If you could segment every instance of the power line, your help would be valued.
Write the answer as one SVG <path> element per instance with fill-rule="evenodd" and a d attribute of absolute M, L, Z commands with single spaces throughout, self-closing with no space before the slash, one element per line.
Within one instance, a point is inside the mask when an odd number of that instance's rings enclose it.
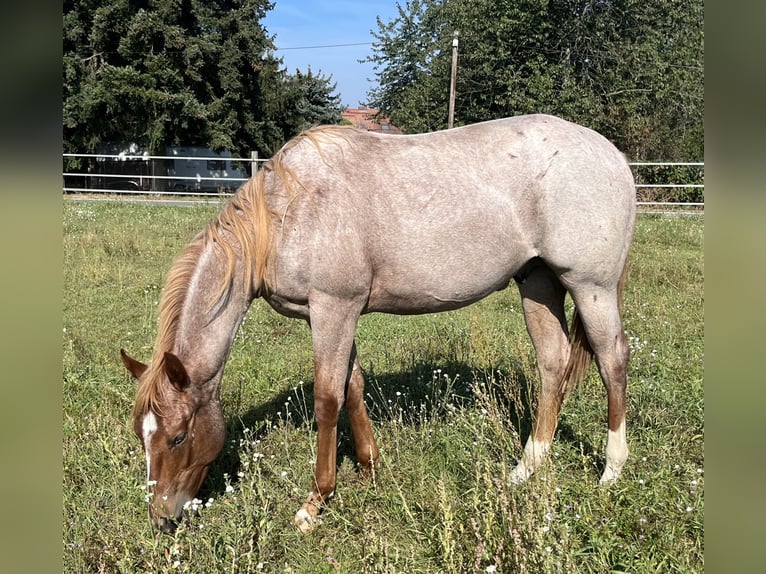
<path fill-rule="evenodd" d="M 281 51 L 296 50 L 317 49 L 334 48 L 344 47 L 359 46 L 372 45 L 374 42 L 362 42 L 358 43 L 352 43 L 336 44 L 324 45 L 304 46 L 288 47 L 280 48 L 276 48 L 273 50 L 277 52 Z"/>

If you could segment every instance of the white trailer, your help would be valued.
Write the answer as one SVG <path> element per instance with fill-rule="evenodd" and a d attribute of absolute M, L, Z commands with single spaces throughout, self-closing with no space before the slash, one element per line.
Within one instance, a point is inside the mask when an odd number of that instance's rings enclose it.
<path fill-rule="evenodd" d="M 232 154 L 228 151 L 215 152 L 207 148 L 191 146 L 167 146 L 164 160 L 164 164 L 166 175 L 166 190 L 173 191 L 206 192 L 217 193 L 234 191 L 248 178 L 244 165 L 240 162 L 232 162 Z"/>

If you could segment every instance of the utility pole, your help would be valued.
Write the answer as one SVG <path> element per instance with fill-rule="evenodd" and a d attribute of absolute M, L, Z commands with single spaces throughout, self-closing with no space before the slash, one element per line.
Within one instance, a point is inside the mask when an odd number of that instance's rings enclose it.
<path fill-rule="evenodd" d="M 459 31 L 454 31 L 452 43 L 452 61 L 449 100 L 448 121 L 448 130 L 454 127 L 454 112 L 455 102 L 456 80 L 458 49 L 458 43 Z"/>

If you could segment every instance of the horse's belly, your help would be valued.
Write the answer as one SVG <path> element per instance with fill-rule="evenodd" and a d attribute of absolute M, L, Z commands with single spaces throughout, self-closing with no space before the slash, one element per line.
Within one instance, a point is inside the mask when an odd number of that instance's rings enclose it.
<path fill-rule="evenodd" d="M 466 306 L 508 286 L 514 271 L 509 265 L 492 273 L 472 274 L 445 271 L 440 273 L 437 268 L 433 274 L 405 272 L 390 274 L 380 274 L 374 277 L 366 310 L 398 314 L 418 314 L 451 310 Z"/>
<path fill-rule="evenodd" d="M 466 306 L 479 300 L 491 292 L 476 296 L 468 297 L 457 294 L 451 296 L 421 292 L 410 294 L 392 294 L 388 293 L 384 296 L 371 298 L 364 312 L 379 312 L 404 315 L 432 313 L 457 309 Z"/>

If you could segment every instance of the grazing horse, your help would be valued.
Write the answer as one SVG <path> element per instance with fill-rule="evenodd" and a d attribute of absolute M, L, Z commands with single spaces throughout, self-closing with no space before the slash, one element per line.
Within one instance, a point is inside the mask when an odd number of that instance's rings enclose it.
<path fill-rule="evenodd" d="M 485 122 L 428 134 L 395 136 L 338 127 L 317 127 L 292 139 L 242 187 L 213 220 L 178 256 L 168 275 L 161 299 L 156 344 L 148 366 L 120 352 L 126 368 L 140 381 L 133 413 L 135 431 L 144 446 L 152 521 L 171 534 L 222 447 L 225 427 L 219 395 L 224 368 L 238 328 L 254 298 L 264 298 L 278 313 L 306 320 L 311 328 L 314 359 L 314 408 L 318 442 L 315 476 L 307 499 L 296 513 L 295 523 L 301 531 L 310 531 L 335 488 L 337 420 L 343 405 L 349 414 L 358 462 L 367 470 L 379 457 L 364 401 L 364 382 L 354 338 L 358 319 L 364 313 L 418 314 L 451 310 L 471 304 L 516 282 L 520 291 L 527 329 L 536 351 L 541 386 L 532 431 L 511 477 L 515 484 L 527 480 L 549 453 L 563 398 L 584 375 L 594 354 L 608 398 L 608 431 L 602 483 L 617 479 L 628 456 L 625 420 L 628 351 L 620 314 L 622 291 L 635 218 L 635 183 L 624 156 L 602 136 L 587 128 L 548 115 L 530 115 Z M 569 331 L 563 302 L 568 291 L 576 306 Z"/>

